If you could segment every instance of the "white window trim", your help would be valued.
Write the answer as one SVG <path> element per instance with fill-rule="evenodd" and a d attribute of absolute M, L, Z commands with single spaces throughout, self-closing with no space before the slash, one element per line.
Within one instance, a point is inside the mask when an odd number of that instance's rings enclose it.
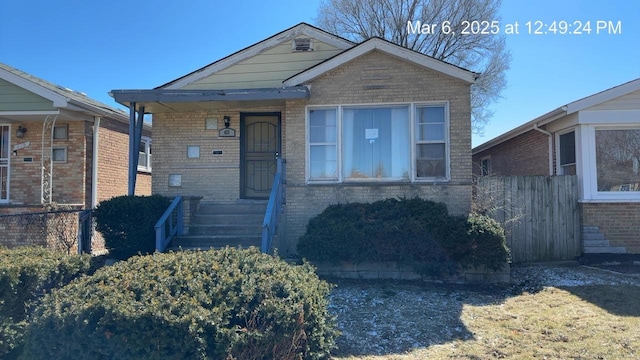
<path fill-rule="evenodd" d="M 595 134 L 596 130 L 619 130 L 640 129 L 636 122 L 636 127 L 631 124 L 589 125 L 584 125 L 580 127 L 581 131 L 576 133 L 576 138 L 580 133 L 581 146 L 576 150 L 583 150 L 584 155 L 580 160 L 577 153 L 578 170 L 582 181 L 582 202 L 586 203 L 593 202 L 640 202 L 640 191 L 611 191 L 605 192 L 597 190 L 597 172 L 596 153 Z M 580 168 L 580 161 L 584 166 Z"/>
<path fill-rule="evenodd" d="M 450 142 L 450 124 L 449 101 L 434 101 L 430 102 L 412 103 L 411 122 L 410 130 L 411 134 L 412 158 L 411 162 L 412 166 L 411 181 L 419 183 L 442 183 L 449 182 L 451 179 Z M 429 177 L 417 177 L 416 150 L 417 145 L 416 134 L 416 124 L 415 117 L 417 112 L 416 109 L 420 107 L 427 107 L 430 106 L 444 106 L 444 133 L 445 155 L 445 178 Z M 442 143 L 438 141 L 432 143 Z"/>
<path fill-rule="evenodd" d="M 141 139 L 141 144 L 145 144 L 145 154 L 147 161 L 148 166 L 143 166 L 139 164 L 137 170 L 143 172 L 150 172 L 152 171 L 152 167 L 150 155 L 151 138 L 150 137 L 142 136 Z M 135 153 L 139 156 L 139 150 Z"/>
<path fill-rule="evenodd" d="M 450 114 L 448 101 L 431 101 L 427 102 L 408 102 L 372 103 L 338 104 L 322 105 L 309 105 L 305 106 L 305 180 L 306 184 L 316 184 L 375 183 L 401 184 L 404 183 L 446 183 L 451 181 L 450 138 Z M 343 150 L 343 141 L 342 137 L 343 121 L 342 114 L 344 108 L 373 108 L 396 107 L 399 106 L 407 106 L 409 111 L 410 161 L 410 176 L 408 180 L 404 179 L 397 180 L 392 178 L 378 179 L 345 179 L 342 168 Z M 416 123 L 415 119 L 417 107 L 423 107 L 426 106 L 443 106 L 445 114 L 445 178 L 418 178 L 416 172 Z M 337 180 L 317 179 L 310 178 L 310 137 L 309 110 L 327 110 L 329 109 L 335 109 L 337 113 Z"/>
<path fill-rule="evenodd" d="M 578 147 L 579 135 L 577 127 L 572 127 L 555 133 L 555 160 L 556 174 L 559 175 L 561 174 L 562 167 L 560 163 L 560 136 L 574 131 L 575 147 L 575 153 L 576 157 L 574 165 L 576 166 L 576 175 L 577 173 L 577 168 L 579 160 L 578 161 L 579 155 Z M 566 165 L 571 165 L 570 163 Z"/>

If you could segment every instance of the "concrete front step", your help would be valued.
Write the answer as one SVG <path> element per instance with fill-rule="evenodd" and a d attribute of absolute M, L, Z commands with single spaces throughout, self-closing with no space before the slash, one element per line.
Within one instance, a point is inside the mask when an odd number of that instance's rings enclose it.
<path fill-rule="evenodd" d="M 626 248 L 624 247 L 602 246 L 584 246 L 582 251 L 586 254 L 622 254 L 626 253 Z"/>
<path fill-rule="evenodd" d="M 609 241 L 607 240 L 583 240 L 583 247 L 609 247 L 610 245 Z"/>
<path fill-rule="evenodd" d="M 605 240 L 604 234 L 603 234 L 599 232 L 595 233 L 595 232 L 586 233 L 588 232 L 583 232 L 582 234 L 582 238 L 584 241 L 591 240 Z"/>
<path fill-rule="evenodd" d="M 254 223 L 248 224 L 239 224 L 236 223 L 232 224 L 192 224 L 189 229 L 190 235 L 245 235 L 254 236 L 257 234 L 261 234 L 262 226 Z"/>
<path fill-rule="evenodd" d="M 267 202 L 256 202 L 254 203 L 248 203 L 226 204 L 200 204 L 198 210 L 198 214 L 205 215 L 216 215 L 235 214 L 239 215 L 246 214 L 260 214 L 264 215 L 267 206 Z"/>
<path fill-rule="evenodd" d="M 260 247 L 261 245 L 261 236 L 245 236 L 223 235 L 208 236 L 204 235 L 186 235 L 184 236 L 176 237 L 170 245 L 170 248 L 176 250 L 180 249 L 193 248 L 205 249 L 214 248 L 222 248 L 226 246 L 235 247 L 241 246 L 241 247 L 246 248 L 251 246 Z"/>
<path fill-rule="evenodd" d="M 228 224 L 226 225 L 237 224 L 245 224 L 262 225 L 264 218 L 264 213 L 250 214 L 211 214 L 207 215 L 205 214 L 197 213 L 194 218 L 193 224 L 198 225 L 213 225 L 217 224 L 221 225 Z"/>
<path fill-rule="evenodd" d="M 600 231 L 598 226 L 583 226 L 582 228 L 582 232 L 583 234 L 590 233 L 599 233 Z"/>

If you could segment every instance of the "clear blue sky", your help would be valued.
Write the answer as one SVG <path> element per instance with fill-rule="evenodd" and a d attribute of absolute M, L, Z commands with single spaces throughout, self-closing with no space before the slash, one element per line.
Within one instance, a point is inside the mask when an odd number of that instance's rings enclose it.
<path fill-rule="evenodd" d="M 100 101 L 116 106 L 107 93 L 113 89 L 149 89 L 163 84 L 303 21 L 313 23 L 320 0 L 240 1 L 189 0 L 184 1 L 144 0 L 57 0 L 0 1 L 0 61 L 47 80 L 84 93 Z M 502 93 L 503 99 L 492 107 L 495 113 L 482 138 L 474 134 L 473 142 L 475 146 L 538 116 L 567 103 L 611 87 L 640 77 L 640 1 L 634 0 L 505 0 L 501 10 L 500 26 L 503 31 L 507 24 L 519 23 L 520 34 L 506 35 L 507 46 L 512 54 L 511 69 L 507 72 L 508 88 Z M 538 20 L 547 24 L 556 21 L 591 23 L 591 35 L 529 35 L 525 23 L 531 21 L 533 27 Z M 597 20 L 621 25 L 622 34 L 595 34 Z"/>

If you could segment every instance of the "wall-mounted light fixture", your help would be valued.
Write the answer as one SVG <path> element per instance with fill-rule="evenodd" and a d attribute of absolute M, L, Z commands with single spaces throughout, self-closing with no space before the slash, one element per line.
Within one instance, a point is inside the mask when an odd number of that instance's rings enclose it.
<path fill-rule="evenodd" d="M 16 130 L 16 137 L 19 138 L 23 138 L 27 130 L 24 126 L 23 128 L 21 125 Z"/>
<path fill-rule="evenodd" d="M 225 116 L 223 117 L 225 128 L 229 128 L 230 126 L 230 118 L 229 116 Z"/>

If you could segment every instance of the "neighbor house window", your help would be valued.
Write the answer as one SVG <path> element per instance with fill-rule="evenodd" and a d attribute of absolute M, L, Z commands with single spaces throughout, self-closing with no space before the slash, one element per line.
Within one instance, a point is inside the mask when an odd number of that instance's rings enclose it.
<path fill-rule="evenodd" d="M 595 130 L 597 182 L 597 189 L 602 192 L 619 191 L 640 191 L 640 129 L 617 129 L 613 130 Z"/>
<path fill-rule="evenodd" d="M 337 109 L 318 109 L 309 111 L 309 178 L 317 180 L 338 180 L 337 149 Z"/>
<path fill-rule="evenodd" d="M 492 158 L 489 157 L 481 159 L 480 165 L 481 167 L 481 176 L 487 176 L 491 175 L 491 159 Z"/>
<path fill-rule="evenodd" d="M 152 155 L 151 150 L 151 139 L 147 137 L 142 137 L 139 146 L 138 170 L 143 171 L 151 171 L 151 159 Z"/>
<path fill-rule="evenodd" d="M 67 162 L 67 148 L 65 147 L 53 147 L 52 150 L 52 158 L 53 162 Z"/>
<path fill-rule="evenodd" d="M 445 106 L 423 106 L 416 108 L 416 174 L 417 178 L 445 178 L 447 174 L 446 159 L 446 133 L 445 110 Z"/>
<path fill-rule="evenodd" d="M 54 126 L 53 131 L 53 139 L 56 140 L 67 140 L 68 138 L 68 125 L 64 124 L 66 125 L 58 125 Z"/>
<path fill-rule="evenodd" d="M 379 181 L 442 180 L 447 179 L 447 118 L 445 105 L 420 105 L 412 109 L 411 103 L 404 105 L 358 106 L 338 106 L 330 108 L 310 109 L 308 113 L 308 181 Z M 415 157 L 411 148 L 415 147 Z M 415 138 L 410 134 L 415 133 Z"/>
<path fill-rule="evenodd" d="M 566 133 L 559 136 L 559 147 L 560 169 L 560 175 L 576 175 L 576 162 L 575 131 L 570 132 Z"/>

